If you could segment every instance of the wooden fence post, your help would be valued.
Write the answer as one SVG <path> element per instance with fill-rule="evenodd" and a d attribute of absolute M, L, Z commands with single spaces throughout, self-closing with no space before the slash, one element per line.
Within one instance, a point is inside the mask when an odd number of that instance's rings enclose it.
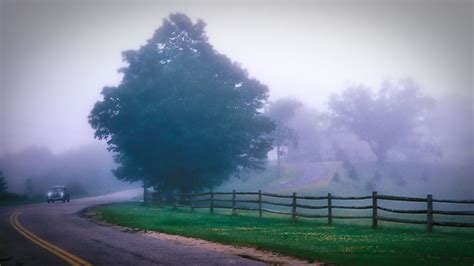
<path fill-rule="evenodd" d="M 332 225 L 332 204 L 331 193 L 328 193 L 328 225 Z"/>
<path fill-rule="evenodd" d="M 145 189 L 144 192 L 142 193 L 144 193 L 143 198 L 143 202 L 146 206 L 147 202 L 147 192 Z"/>
<path fill-rule="evenodd" d="M 433 198 L 431 194 L 428 194 L 427 197 L 427 230 L 428 232 L 432 232 L 433 226 Z"/>
<path fill-rule="evenodd" d="M 159 189 L 158 192 L 158 207 L 161 208 L 162 204 L 162 200 L 161 189 Z"/>
<path fill-rule="evenodd" d="M 210 213 L 212 214 L 214 211 L 214 194 L 212 189 L 211 188 L 210 195 Z"/>
<path fill-rule="evenodd" d="M 194 211 L 193 200 L 193 198 L 194 194 L 189 194 L 190 200 L 190 205 L 191 211 Z"/>
<path fill-rule="evenodd" d="M 377 192 L 375 191 L 373 191 L 372 196 L 372 228 L 376 229 L 378 225 L 377 212 Z"/>
<path fill-rule="evenodd" d="M 262 197 L 261 190 L 259 190 L 258 193 L 258 203 L 259 207 L 258 205 L 259 211 L 259 218 L 262 218 Z"/>
<path fill-rule="evenodd" d="M 297 201 L 296 196 L 296 192 L 293 192 L 292 201 L 292 220 L 295 221 L 296 219 L 296 199 Z"/>
<path fill-rule="evenodd" d="M 232 215 L 236 215 L 236 209 L 235 211 L 236 203 L 236 197 L 235 188 L 232 192 Z"/>
<path fill-rule="evenodd" d="M 177 208 L 177 199 L 176 194 L 175 196 L 173 192 L 172 199 L 173 201 L 173 205 L 172 210 L 176 210 Z"/>

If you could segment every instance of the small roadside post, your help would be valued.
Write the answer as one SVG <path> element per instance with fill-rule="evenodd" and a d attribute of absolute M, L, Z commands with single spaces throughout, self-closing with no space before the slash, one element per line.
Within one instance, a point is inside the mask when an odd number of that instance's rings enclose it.
<path fill-rule="evenodd" d="M 236 203 L 236 195 L 235 188 L 232 192 L 232 215 L 236 215 L 236 209 L 235 211 Z"/>
<path fill-rule="evenodd" d="M 375 229 L 376 229 L 378 225 L 377 212 L 377 192 L 375 191 L 373 191 L 372 196 L 372 228 Z"/>
<path fill-rule="evenodd" d="M 295 221 L 296 221 L 296 198 L 297 200 L 296 196 L 296 192 L 293 192 L 292 199 L 292 220 Z"/>
<path fill-rule="evenodd" d="M 210 212 L 211 214 L 214 213 L 214 194 L 212 188 L 210 191 Z"/>
<path fill-rule="evenodd" d="M 428 194 L 427 197 L 427 230 L 428 232 L 432 232 L 433 226 L 433 199 L 432 194 Z"/>
<path fill-rule="evenodd" d="M 328 193 L 327 197 L 328 199 L 328 225 L 332 225 L 332 204 L 331 193 Z"/>

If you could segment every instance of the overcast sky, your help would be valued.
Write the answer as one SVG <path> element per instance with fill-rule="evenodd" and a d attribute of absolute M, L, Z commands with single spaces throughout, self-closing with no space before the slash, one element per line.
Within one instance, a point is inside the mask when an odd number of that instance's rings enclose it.
<path fill-rule="evenodd" d="M 94 103 L 99 99 L 103 86 L 119 84 L 121 77 L 116 70 L 123 65 L 121 51 L 140 48 L 170 12 L 182 12 L 194 19 L 201 18 L 207 23 L 207 31 L 210 41 L 218 51 L 225 54 L 248 70 L 251 75 L 269 86 L 271 99 L 289 96 L 299 99 L 318 109 L 324 109 L 329 95 L 339 92 L 350 83 L 362 83 L 376 87 L 385 79 L 413 78 L 428 93 L 438 97 L 449 92 L 461 93 L 472 100 L 473 52 L 473 1 L 439 1 L 256 1 L 71 1 L 36 1 L 0 0 L 0 68 L 0 153 L 18 151 L 32 145 L 49 147 L 55 153 L 93 142 L 93 132 L 86 119 Z"/>

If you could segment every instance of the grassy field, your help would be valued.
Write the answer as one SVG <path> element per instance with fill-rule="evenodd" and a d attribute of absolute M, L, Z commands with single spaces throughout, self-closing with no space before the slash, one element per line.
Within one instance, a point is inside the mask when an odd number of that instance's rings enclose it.
<path fill-rule="evenodd" d="M 105 221 L 123 226 L 146 229 L 166 233 L 199 238 L 226 244 L 231 244 L 251 246 L 305 259 L 309 261 L 315 260 L 344 265 L 474 265 L 474 229 L 442 228 L 437 227 L 433 233 L 427 233 L 424 226 L 391 224 L 380 222 L 380 228 L 376 230 L 371 229 L 369 221 L 350 222 L 342 221 L 335 221 L 333 226 L 326 226 L 326 220 L 306 220 L 300 219 L 296 222 L 292 222 L 286 217 L 264 214 L 264 218 L 259 219 L 254 212 L 239 212 L 237 216 L 229 215 L 229 211 L 217 210 L 215 214 L 209 214 L 207 210 L 197 210 L 192 212 L 188 209 L 181 209 L 174 211 L 167 207 L 161 209 L 154 207 L 144 206 L 137 203 L 122 203 L 102 206 L 98 209 L 100 217 Z"/>

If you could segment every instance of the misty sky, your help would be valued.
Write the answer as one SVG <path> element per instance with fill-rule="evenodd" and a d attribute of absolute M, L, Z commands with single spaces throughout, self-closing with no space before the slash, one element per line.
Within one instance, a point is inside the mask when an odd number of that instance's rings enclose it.
<path fill-rule="evenodd" d="M 58 153 L 93 141 L 93 132 L 86 119 L 94 103 L 100 99 L 100 92 L 105 85 L 117 85 L 121 78 L 116 69 L 122 66 L 121 52 L 130 49 L 137 49 L 146 42 L 170 12 L 183 12 L 194 19 L 201 18 L 208 24 L 207 31 L 210 41 L 218 51 L 225 54 L 248 70 L 251 75 L 269 86 L 271 99 L 290 96 L 316 108 L 323 109 L 330 94 L 340 92 L 347 84 L 358 83 L 377 86 L 385 79 L 396 79 L 410 77 L 416 80 L 426 92 L 437 97 L 454 92 L 472 98 L 473 55 L 473 1 L 285 1 L 104 1 L 28 1 L 0 0 L 0 153 L 17 151 L 31 145 L 46 146 Z"/>

